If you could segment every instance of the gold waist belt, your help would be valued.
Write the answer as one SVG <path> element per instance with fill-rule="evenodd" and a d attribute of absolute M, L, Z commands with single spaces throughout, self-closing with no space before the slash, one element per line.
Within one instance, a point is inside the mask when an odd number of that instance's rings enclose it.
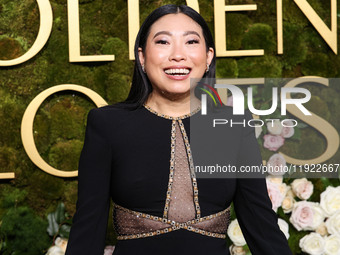
<path fill-rule="evenodd" d="M 198 187 L 194 169 L 193 160 L 189 142 L 182 119 L 189 116 L 185 115 L 181 117 L 171 117 L 159 114 L 147 106 L 144 106 L 150 111 L 164 118 L 171 119 L 171 144 L 170 167 L 168 187 L 165 199 L 165 203 L 163 217 L 157 217 L 152 215 L 131 210 L 116 204 L 114 205 L 113 216 L 114 227 L 118 235 L 118 240 L 142 238 L 166 233 L 180 229 L 184 229 L 204 235 L 219 238 L 225 238 L 230 218 L 230 206 L 222 211 L 205 217 L 201 217 L 201 211 L 198 196 Z"/>
<path fill-rule="evenodd" d="M 122 240 L 142 238 L 166 233 L 180 229 L 185 229 L 197 233 L 208 236 L 225 239 L 230 217 L 230 206 L 224 210 L 214 214 L 196 219 L 189 220 L 185 222 L 179 222 L 161 217 L 156 216 L 131 210 L 116 204 L 115 203 L 113 213 L 113 219 L 114 227 L 118 235 L 117 239 Z"/>

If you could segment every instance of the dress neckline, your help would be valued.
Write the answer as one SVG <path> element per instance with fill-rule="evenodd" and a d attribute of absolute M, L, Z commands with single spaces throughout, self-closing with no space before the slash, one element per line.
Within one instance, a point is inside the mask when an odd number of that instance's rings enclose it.
<path fill-rule="evenodd" d="M 146 109 L 152 113 L 158 116 L 166 119 L 175 120 L 184 119 L 194 115 L 195 114 L 200 111 L 201 107 L 200 106 L 198 107 L 194 110 L 188 114 L 183 115 L 181 116 L 175 117 L 163 114 L 160 113 L 151 108 L 145 104 L 143 104 L 144 108 Z"/>

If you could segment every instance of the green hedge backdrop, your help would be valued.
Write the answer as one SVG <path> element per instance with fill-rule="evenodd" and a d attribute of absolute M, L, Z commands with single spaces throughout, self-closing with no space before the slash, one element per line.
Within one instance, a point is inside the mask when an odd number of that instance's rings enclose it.
<path fill-rule="evenodd" d="M 80 19 L 81 53 L 85 55 L 100 54 L 115 54 L 115 62 L 85 63 L 68 63 L 67 0 L 51 0 L 54 21 L 52 33 L 45 47 L 32 59 L 17 66 L 0 68 L 0 172 L 15 172 L 15 180 L 0 180 L 0 251 L 4 250 L 6 254 L 44 254 L 54 239 L 45 232 L 48 225 L 47 215 L 55 211 L 60 201 L 65 204 L 66 217 L 64 221 L 69 222 L 74 213 L 77 196 L 77 178 L 61 178 L 50 175 L 37 168 L 30 160 L 23 149 L 20 133 L 21 120 L 25 109 L 35 96 L 46 89 L 59 84 L 77 84 L 90 88 L 102 96 L 109 104 L 124 100 L 129 92 L 134 62 L 128 59 L 127 0 L 80 0 Z M 277 55 L 276 46 L 276 2 L 271 0 L 227 0 L 226 4 L 257 4 L 257 11 L 227 13 L 227 41 L 228 49 L 264 49 L 266 55 L 257 57 L 217 58 L 217 78 L 236 77 L 270 77 L 275 78 L 314 75 L 325 77 L 340 77 L 340 56 L 334 54 L 300 10 L 292 0 L 283 0 L 283 21 L 284 55 Z M 64 91 L 53 95 L 46 99 L 39 109 L 34 122 L 34 136 L 37 147 L 42 157 L 56 169 L 73 170 L 77 169 L 79 156 L 82 148 L 88 110 L 96 106 L 85 96 L 76 92 Z M 0 0 L 0 59 L 4 60 L 16 58 L 28 50 L 35 40 L 39 27 L 39 10 L 35 0 Z M 330 87 L 312 86 L 307 87 L 311 92 L 312 98 L 306 107 L 329 122 L 340 132 L 340 86 L 332 85 Z M 297 158 L 312 158 L 321 154 L 326 148 L 325 138 L 312 128 L 304 128 L 299 141 L 287 141 L 281 151 Z M 182 0 L 140 0 L 141 23 L 149 13 L 158 6 L 170 3 L 179 4 L 187 4 Z M 318 0 L 308 1 L 329 27 L 330 25 L 330 1 Z M 199 0 L 200 11 L 214 33 L 213 0 Z M 317 179 L 313 179 L 316 197 L 325 189 L 324 183 Z M 112 221 L 110 225 L 106 244 L 115 244 Z M 297 244 L 298 238 L 290 242 L 295 254 L 302 254 Z M 338 152 L 328 163 L 340 163 L 340 153 Z M 331 178 L 330 183 L 335 186 L 339 186 L 339 180 Z M 263 157 L 268 159 L 267 151 L 263 150 Z"/>

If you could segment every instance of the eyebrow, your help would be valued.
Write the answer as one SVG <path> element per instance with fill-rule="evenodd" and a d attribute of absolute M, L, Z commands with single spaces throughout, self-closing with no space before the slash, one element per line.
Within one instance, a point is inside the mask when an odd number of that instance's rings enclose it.
<path fill-rule="evenodd" d="M 172 36 L 172 33 L 168 31 L 160 31 L 156 33 L 153 38 L 154 38 L 159 35 L 161 34 L 165 34 L 171 36 Z M 183 36 L 186 36 L 190 34 L 194 34 L 198 36 L 200 38 L 201 38 L 199 34 L 195 31 L 187 31 L 183 33 Z"/>

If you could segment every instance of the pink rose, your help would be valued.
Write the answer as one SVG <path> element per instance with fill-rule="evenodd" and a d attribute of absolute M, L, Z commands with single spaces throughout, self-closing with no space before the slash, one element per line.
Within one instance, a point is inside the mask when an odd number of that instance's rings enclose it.
<path fill-rule="evenodd" d="M 272 203 L 272 208 L 276 213 L 279 206 L 280 207 L 284 198 L 284 196 L 280 191 L 279 185 L 275 184 L 277 183 L 270 182 L 267 178 L 266 180 L 268 195 Z"/>
<path fill-rule="evenodd" d="M 231 97 L 227 97 L 227 104 L 225 105 L 229 106 L 233 106 L 233 96 L 229 96 Z"/>
<path fill-rule="evenodd" d="M 263 136 L 264 140 L 264 147 L 272 151 L 276 151 L 284 144 L 284 140 L 285 140 L 282 136 L 278 135 L 273 135 L 267 134 Z"/>
<path fill-rule="evenodd" d="M 115 246 L 106 246 L 104 250 L 104 255 L 112 255 L 115 248 Z"/>
<path fill-rule="evenodd" d="M 291 216 L 289 220 L 298 231 L 310 229 L 313 224 L 314 215 L 313 204 L 310 202 L 305 201 L 295 202 L 292 212 Z"/>
<path fill-rule="evenodd" d="M 285 158 L 280 154 L 276 153 L 275 152 L 269 159 L 267 163 L 268 171 L 270 174 L 275 175 L 283 175 L 285 174 L 286 162 Z"/>

